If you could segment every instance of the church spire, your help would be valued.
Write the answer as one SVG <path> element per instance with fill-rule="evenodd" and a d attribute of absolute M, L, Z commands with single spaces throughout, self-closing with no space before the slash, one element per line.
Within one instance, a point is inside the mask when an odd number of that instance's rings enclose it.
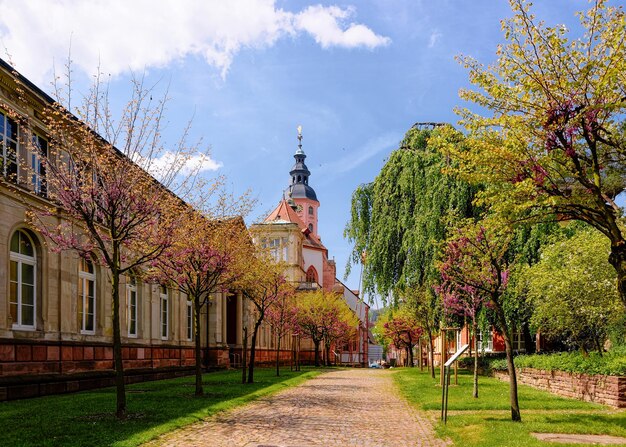
<path fill-rule="evenodd" d="M 289 197 L 296 199 L 297 198 L 305 198 L 317 201 L 316 193 L 309 185 L 309 177 L 311 173 L 308 169 L 305 163 L 306 155 L 302 148 L 302 126 L 298 126 L 298 148 L 294 154 L 295 164 L 290 171 L 291 181 L 289 188 Z"/>

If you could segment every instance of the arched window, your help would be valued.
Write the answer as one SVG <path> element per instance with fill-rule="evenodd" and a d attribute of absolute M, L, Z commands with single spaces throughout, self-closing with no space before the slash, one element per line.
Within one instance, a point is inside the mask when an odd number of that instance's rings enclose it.
<path fill-rule="evenodd" d="M 313 225 L 311 222 L 308 226 L 309 231 L 312 233 L 313 233 Z"/>
<path fill-rule="evenodd" d="M 10 244 L 10 260 L 9 275 L 10 291 L 9 295 L 10 313 L 13 323 L 13 328 L 20 329 L 35 330 L 36 306 L 36 281 L 37 261 L 34 242 L 25 231 L 19 230 L 13 234 Z"/>
<path fill-rule="evenodd" d="M 81 258 L 80 261 L 78 291 L 78 312 L 81 329 L 81 333 L 88 334 L 95 334 L 96 298 L 96 277 L 93 263 L 87 259 Z"/>
<path fill-rule="evenodd" d="M 299 183 L 301 182 L 301 178 L 302 178 L 299 174 L 297 177 L 298 184 Z"/>
<path fill-rule="evenodd" d="M 318 281 L 318 277 L 316 269 L 312 266 L 310 266 L 307 271 L 306 274 L 306 282 L 311 283 L 317 283 Z"/>
<path fill-rule="evenodd" d="M 168 338 L 169 305 L 168 292 L 166 286 L 161 285 L 159 289 L 160 291 L 160 304 L 161 326 L 161 340 L 167 340 Z"/>
<path fill-rule="evenodd" d="M 308 214 L 311 216 L 315 215 L 314 214 L 314 210 L 312 206 L 309 206 L 308 210 Z"/>
<path fill-rule="evenodd" d="M 137 291 L 137 282 L 135 276 L 130 276 L 126 287 L 127 291 L 127 314 L 128 336 L 131 337 L 137 337 L 137 306 L 138 302 Z"/>

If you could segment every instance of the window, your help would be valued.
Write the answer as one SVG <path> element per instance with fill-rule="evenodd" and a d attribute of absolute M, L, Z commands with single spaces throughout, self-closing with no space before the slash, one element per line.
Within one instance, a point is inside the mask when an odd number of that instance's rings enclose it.
<path fill-rule="evenodd" d="M 306 282 L 309 283 L 317 283 L 318 281 L 318 277 L 316 269 L 312 266 L 310 266 L 307 271 L 306 274 Z"/>
<path fill-rule="evenodd" d="M 168 289 L 164 286 L 160 286 L 160 304 L 161 326 L 161 339 L 166 340 L 168 339 L 168 316 L 169 312 L 168 301 Z"/>
<path fill-rule="evenodd" d="M 45 158 L 48 156 L 48 144 L 47 140 L 36 134 L 32 134 L 32 142 L 33 150 L 31 154 L 31 170 L 32 168 L 31 182 L 34 192 L 37 194 L 45 197 L 47 195 L 46 174 Z"/>
<path fill-rule="evenodd" d="M 312 233 L 313 233 L 313 224 L 310 223 L 308 226 L 309 231 Z"/>
<path fill-rule="evenodd" d="M 483 349 L 483 341 L 485 342 L 484 349 L 485 352 L 489 352 L 493 351 L 493 335 L 491 331 L 489 331 L 486 333 L 479 332 L 477 339 L 478 339 L 477 344 L 477 350 L 482 351 Z"/>
<path fill-rule="evenodd" d="M 10 291 L 9 295 L 10 313 L 13 323 L 13 328 L 20 329 L 35 330 L 36 302 L 36 270 L 37 262 L 34 243 L 25 231 L 18 230 L 13 234 L 10 244 L 10 268 L 9 277 Z"/>
<path fill-rule="evenodd" d="M 95 334 L 95 312 L 96 296 L 95 289 L 96 279 L 94 266 L 91 261 L 81 258 L 79 272 L 78 297 L 78 311 L 81 328 L 81 333 L 86 334 Z"/>
<path fill-rule="evenodd" d="M 130 337 L 137 337 L 137 289 L 136 278 L 133 276 L 131 276 L 127 285 L 127 303 L 128 307 L 127 311 L 128 335 Z"/>
<path fill-rule="evenodd" d="M 308 210 L 308 214 L 311 216 L 315 215 L 314 214 L 314 210 L 312 206 L 309 206 Z"/>
<path fill-rule="evenodd" d="M 193 340 L 193 310 L 192 303 L 191 301 L 187 301 L 187 310 L 186 319 L 187 327 L 186 325 L 187 333 L 187 340 L 189 341 Z"/>
<path fill-rule="evenodd" d="M 0 164 L 1 174 L 11 181 L 16 183 L 18 179 L 18 165 L 17 161 L 18 145 L 18 126 L 16 122 L 7 116 L 4 112 L 0 112 Z"/>
<path fill-rule="evenodd" d="M 521 351 L 525 351 L 525 341 L 522 332 L 517 331 L 513 333 L 512 345 L 512 349 L 514 350 Z"/>

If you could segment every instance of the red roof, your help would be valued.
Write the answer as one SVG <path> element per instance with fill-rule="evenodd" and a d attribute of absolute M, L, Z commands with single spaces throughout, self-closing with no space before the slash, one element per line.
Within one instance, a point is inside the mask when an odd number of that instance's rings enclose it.
<path fill-rule="evenodd" d="M 266 218 L 264 222 L 267 223 L 271 223 L 275 221 L 285 221 L 297 224 L 301 230 L 306 239 L 304 245 L 310 246 L 310 247 L 326 249 L 326 248 L 321 242 L 318 237 L 311 233 L 304 223 L 300 218 L 297 213 L 288 203 L 284 198 L 279 204 Z"/>

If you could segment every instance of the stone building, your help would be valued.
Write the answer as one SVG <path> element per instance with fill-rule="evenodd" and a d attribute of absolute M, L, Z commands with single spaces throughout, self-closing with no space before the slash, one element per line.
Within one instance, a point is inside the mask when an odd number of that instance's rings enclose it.
<path fill-rule="evenodd" d="M 73 251 L 54 252 L 50 249 L 51 241 L 27 225 L 26 214 L 29 209 L 41 209 L 53 205 L 48 198 L 45 165 L 33 146 L 47 156 L 48 138 L 41 112 L 55 101 L 0 58 L 0 391 L 0 400 L 79 390 L 113 384 L 113 371 L 111 286 L 105 268 L 81 258 Z M 176 290 L 142 281 L 138 277 L 126 276 L 120 286 L 124 367 L 130 382 L 186 374 L 194 364 L 192 306 L 185 296 Z M 201 334 L 205 366 L 227 367 L 241 348 L 241 330 L 246 317 L 246 306 L 240 294 L 215 293 L 209 305 L 203 309 Z M 61 223 L 62 212 L 49 217 Z M 242 231 L 246 230 L 242 220 Z"/>

